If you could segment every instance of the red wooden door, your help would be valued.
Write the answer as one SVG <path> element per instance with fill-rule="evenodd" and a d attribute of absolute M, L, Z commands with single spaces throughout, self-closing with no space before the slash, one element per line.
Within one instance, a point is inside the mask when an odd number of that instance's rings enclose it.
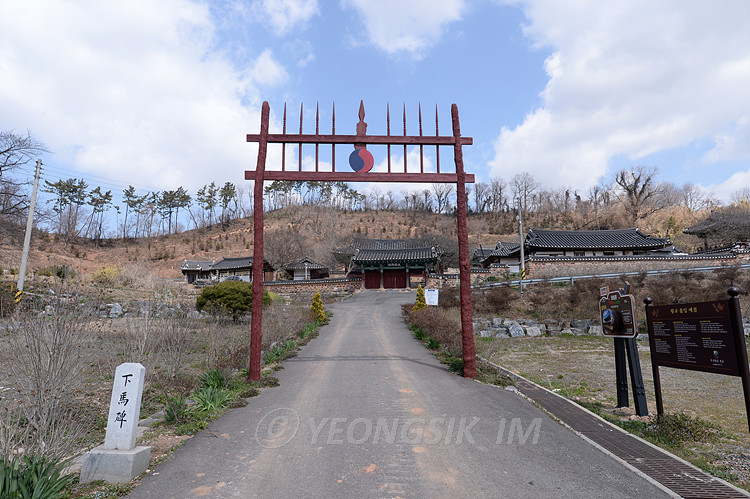
<path fill-rule="evenodd" d="M 381 277 L 380 270 L 364 270 L 365 289 L 379 289 L 381 282 Z"/>
<path fill-rule="evenodd" d="M 388 270 L 384 270 L 384 288 L 389 289 L 406 288 L 406 271 L 403 269 L 390 269 Z"/>

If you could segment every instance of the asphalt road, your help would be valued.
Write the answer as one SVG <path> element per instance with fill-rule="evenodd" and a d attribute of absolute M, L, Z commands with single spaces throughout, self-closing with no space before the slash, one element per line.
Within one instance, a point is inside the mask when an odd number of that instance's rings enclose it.
<path fill-rule="evenodd" d="M 459 497 L 559 498 L 563 497 L 616 498 L 626 497 L 651 498 L 668 497 L 665 493 L 553 420 L 517 393 L 486 385 L 451 374 L 413 337 L 401 318 L 400 304 L 415 301 L 413 292 L 369 292 L 329 307 L 335 313 L 330 324 L 295 358 L 285 361 L 285 369 L 277 373 L 281 386 L 264 391 L 243 408 L 233 410 L 176 451 L 172 459 L 156 467 L 131 494 L 131 498 L 254 497 L 428 498 Z"/>

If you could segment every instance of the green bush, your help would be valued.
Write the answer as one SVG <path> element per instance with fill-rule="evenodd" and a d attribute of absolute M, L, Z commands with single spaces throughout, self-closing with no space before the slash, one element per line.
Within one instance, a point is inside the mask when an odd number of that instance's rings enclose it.
<path fill-rule="evenodd" d="M 415 312 L 419 310 L 423 309 L 427 307 L 424 290 L 419 284 L 416 295 L 416 302 L 412 308 L 412 312 Z"/>
<path fill-rule="evenodd" d="M 174 397 L 168 397 L 164 411 L 164 417 L 166 422 L 172 424 L 177 423 L 181 423 L 187 420 L 188 415 L 186 398 L 181 395 L 178 395 Z"/>
<path fill-rule="evenodd" d="M 322 299 L 319 291 L 316 291 L 312 301 L 311 308 L 311 312 L 314 318 L 322 324 L 326 323 L 327 317 L 323 307 Z"/>
<path fill-rule="evenodd" d="M 213 369 L 203 373 L 201 377 L 201 382 L 204 387 L 222 388 L 226 388 L 226 379 L 224 375 L 217 369 Z"/>
<path fill-rule="evenodd" d="M 213 413 L 226 405 L 229 401 L 231 397 L 229 392 L 221 388 L 209 387 L 202 387 L 193 394 L 192 398 L 196 403 L 196 410 L 201 413 Z"/>
<path fill-rule="evenodd" d="M 23 457 L 23 459 L 17 458 L 10 459 L 4 456 L 0 458 L 0 497 L 10 499 L 25 499 L 29 498 L 40 499 L 55 499 L 62 496 L 63 490 L 73 482 L 75 477 L 71 474 L 64 475 L 65 464 L 53 459 L 33 455 Z"/>
<path fill-rule="evenodd" d="M 199 311 L 206 310 L 225 313 L 230 316 L 236 321 L 243 315 L 249 312 L 252 307 L 252 285 L 243 281 L 225 281 L 203 289 L 203 290 L 196 300 L 196 307 Z M 263 293 L 263 306 L 268 306 L 271 302 L 270 296 L 265 290 Z"/>

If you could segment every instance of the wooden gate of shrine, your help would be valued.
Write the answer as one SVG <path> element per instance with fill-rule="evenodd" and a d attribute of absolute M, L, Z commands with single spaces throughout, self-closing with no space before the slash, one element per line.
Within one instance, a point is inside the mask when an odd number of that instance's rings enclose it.
<path fill-rule="evenodd" d="M 260 134 L 247 134 L 247 141 L 259 143 L 256 170 L 245 172 L 245 180 L 254 180 L 254 262 L 263 262 L 263 218 L 264 180 L 294 181 L 385 182 L 440 183 L 456 183 L 460 279 L 460 292 L 464 377 L 476 377 L 476 365 L 471 302 L 470 262 L 469 258 L 465 183 L 474 183 L 474 175 L 464 173 L 462 146 L 473 144 L 473 138 L 461 136 L 457 104 L 451 106 L 452 127 L 453 135 L 440 137 L 436 107 L 434 136 L 423 135 L 421 105 L 419 111 L 419 135 L 407 135 L 405 106 L 403 116 L 403 135 L 391 135 L 389 107 L 387 108 L 386 135 L 366 135 L 364 103 L 360 103 L 355 135 L 337 135 L 335 131 L 335 107 L 332 114 L 331 134 L 319 134 L 319 112 L 316 108 L 315 134 L 303 134 L 303 108 L 300 108 L 299 134 L 287 133 L 285 105 L 283 117 L 283 131 L 279 134 L 269 134 L 270 106 L 265 100 L 262 105 Z M 260 380 L 263 271 L 263 265 L 253 265 L 251 335 L 251 350 L 248 380 Z M 375 160 L 367 149 L 367 145 L 386 146 L 387 172 L 370 172 Z M 349 165 L 353 172 L 336 171 L 336 145 L 351 145 L 355 148 L 349 155 Z M 266 170 L 268 143 L 281 143 L 281 170 Z M 440 170 L 440 146 L 453 146 L 455 172 L 445 173 Z M 407 172 L 407 146 L 420 146 L 420 172 Z M 303 170 L 302 144 L 315 144 L 315 170 Z M 331 145 L 331 169 L 326 171 L 319 170 L 319 148 L 321 144 Z M 435 146 L 436 172 L 424 172 L 424 146 Z M 286 169 L 286 144 L 296 144 L 298 149 L 298 162 L 296 170 Z M 403 146 L 403 171 L 392 171 L 391 150 L 392 146 Z"/>

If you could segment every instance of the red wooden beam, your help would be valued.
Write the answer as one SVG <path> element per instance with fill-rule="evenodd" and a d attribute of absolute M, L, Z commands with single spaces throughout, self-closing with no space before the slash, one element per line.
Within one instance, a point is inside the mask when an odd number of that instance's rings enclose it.
<path fill-rule="evenodd" d="M 268 143 L 326 144 L 349 144 L 398 145 L 440 145 L 453 146 L 456 142 L 456 138 L 452 137 L 424 136 L 393 136 L 367 135 L 363 137 L 356 135 L 326 135 L 304 134 L 285 134 L 269 134 L 266 138 Z M 247 134 L 246 138 L 247 142 L 259 142 L 261 137 L 259 134 Z M 473 145 L 473 137 L 460 137 L 460 145 Z"/>
<path fill-rule="evenodd" d="M 350 172 L 298 171 L 266 171 L 264 173 L 264 180 L 301 181 L 330 181 L 353 182 L 397 182 L 420 183 L 457 183 L 457 175 L 453 173 L 400 173 L 370 172 L 366 173 Z M 245 174 L 245 180 L 254 180 L 256 176 L 256 171 L 248 170 Z M 465 183 L 475 183 L 475 174 L 465 174 Z"/>

